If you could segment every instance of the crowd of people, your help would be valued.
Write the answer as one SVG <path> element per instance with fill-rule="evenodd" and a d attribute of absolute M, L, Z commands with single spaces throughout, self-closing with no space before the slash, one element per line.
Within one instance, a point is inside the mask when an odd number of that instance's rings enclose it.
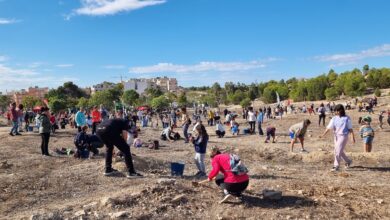
<path fill-rule="evenodd" d="M 229 131 L 232 136 L 245 134 L 252 135 L 257 133 L 261 136 L 265 136 L 264 143 L 276 143 L 276 127 L 272 121 L 278 119 L 282 120 L 283 114 L 293 113 L 318 114 L 318 125 L 326 128 L 320 138 L 322 138 L 331 130 L 334 134 L 334 162 L 332 171 L 339 171 L 341 159 L 345 161 L 346 168 L 350 167 L 352 160 L 347 157 L 344 150 L 350 136 L 351 141 L 355 142 L 351 119 L 346 113 L 346 109 L 351 107 L 348 102 L 344 105 L 330 102 L 326 104 L 321 103 L 316 109 L 314 104 L 304 105 L 299 108 L 292 105 L 285 106 L 281 105 L 265 106 L 256 110 L 252 107 L 245 108 L 241 111 L 244 123 L 238 121 L 239 114 L 234 111 L 214 109 L 205 107 L 195 108 L 191 117 L 186 108 L 173 108 L 162 110 L 155 110 L 148 108 L 136 109 L 132 111 L 125 110 L 109 111 L 102 106 L 95 106 L 90 109 L 72 109 L 55 114 L 46 107 L 42 107 L 37 111 L 24 110 L 23 105 L 11 104 L 8 113 L 8 118 L 11 124 L 10 136 L 21 135 L 24 121 L 26 131 L 30 130 L 31 125 L 35 123 L 41 138 L 41 153 L 45 156 L 50 156 L 49 147 L 50 136 L 59 128 L 63 129 L 67 126 L 78 131 L 74 139 L 75 148 L 75 158 L 85 158 L 91 152 L 93 157 L 99 154 L 98 148 L 106 146 L 104 176 L 111 176 L 118 172 L 112 166 L 112 158 L 114 154 L 114 145 L 119 151 L 116 155 L 123 157 L 127 168 L 126 177 L 131 178 L 139 178 L 143 175 L 135 171 L 130 146 L 141 147 L 143 143 L 138 134 L 141 128 L 150 127 L 161 130 L 160 141 L 176 142 L 183 139 L 185 143 L 190 143 L 194 148 L 194 161 L 198 172 L 193 176 L 200 179 L 205 178 L 209 181 L 214 180 L 218 173 L 222 173 L 224 178 L 216 178 L 216 183 L 223 188 L 225 195 L 223 202 L 232 196 L 240 196 L 247 186 L 249 181 L 247 170 L 237 155 L 221 152 L 215 145 L 211 149 L 210 154 L 212 169 L 208 176 L 205 161 L 208 150 L 209 135 L 205 126 L 215 127 L 216 138 L 224 138 Z M 368 108 L 360 109 L 360 103 L 356 100 L 357 111 L 365 111 L 370 114 L 359 119 L 360 128 L 358 133 L 364 142 L 364 152 L 371 152 L 375 133 L 371 125 L 376 99 L 372 99 Z M 293 153 L 295 143 L 299 141 L 301 146 L 301 152 L 307 152 L 304 146 L 305 136 L 309 127 L 312 123 L 308 118 L 298 123 L 291 125 L 287 131 L 291 140 L 290 149 Z M 386 112 L 382 110 L 379 114 L 379 126 L 381 130 Z M 388 122 L 390 126 L 390 111 L 387 111 Z M 332 117 L 326 127 L 327 115 Z M 207 125 L 203 125 L 203 121 L 207 121 Z M 240 171 L 232 172 L 233 168 Z M 181 132 L 177 129 L 181 127 Z"/>

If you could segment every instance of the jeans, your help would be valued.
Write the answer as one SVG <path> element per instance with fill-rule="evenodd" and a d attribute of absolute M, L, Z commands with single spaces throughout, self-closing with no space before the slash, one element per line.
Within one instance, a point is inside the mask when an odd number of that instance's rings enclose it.
<path fill-rule="evenodd" d="M 50 133 L 43 133 L 39 134 L 41 135 L 41 149 L 42 155 L 46 155 L 48 156 L 49 154 L 48 145 L 50 137 Z"/>
<path fill-rule="evenodd" d="M 97 132 L 97 136 L 101 139 L 106 146 L 107 148 L 106 152 L 105 165 L 106 170 L 110 170 L 112 167 L 112 158 L 114 146 L 115 146 L 124 154 L 125 163 L 129 173 L 135 173 L 135 169 L 134 169 L 132 157 L 130 151 L 130 147 L 122 137 L 118 135 L 113 136 L 113 135 L 108 133 L 107 134 L 105 130 L 98 130 Z"/>
<path fill-rule="evenodd" d="M 183 133 L 185 140 L 185 142 L 188 142 L 189 140 L 188 134 L 189 124 L 185 124 L 183 127 Z"/>
<path fill-rule="evenodd" d="M 321 125 L 321 121 L 323 121 L 323 126 L 325 126 L 325 118 L 326 116 L 321 114 L 320 116 L 319 114 L 319 127 Z"/>
<path fill-rule="evenodd" d="M 10 133 L 14 134 L 18 133 L 18 127 L 19 125 L 17 121 L 12 121 L 12 127 Z"/>
<path fill-rule="evenodd" d="M 260 122 L 258 122 L 258 125 L 259 135 L 264 135 L 264 133 L 261 126 L 262 123 Z"/>
<path fill-rule="evenodd" d="M 195 159 L 194 157 L 196 165 L 199 171 L 203 173 L 206 173 L 204 161 L 205 157 L 205 154 L 200 153 L 196 153 L 195 155 Z"/>
<path fill-rule="evenodd" d="M 250 132 L 251 134 L 255 133 L 255 126 L 256 122 L 254 121 L 249 121 L 250 128 Z"/>
<path fill-rule="evenodd" d="M 93 122 L 92 125 L 92 133 L 93 135 L 96 134 L 96 129 L 97 125 L 101 124 L 99 123 L 101 122 Z"/>

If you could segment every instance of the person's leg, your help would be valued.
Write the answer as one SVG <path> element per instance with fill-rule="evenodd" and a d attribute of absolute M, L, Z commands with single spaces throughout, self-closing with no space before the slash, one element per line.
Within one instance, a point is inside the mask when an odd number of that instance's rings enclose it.
<path fill-rule="evenodd" d="M 224 137 L 224 136 L 226 132 L 224 131 L 222 131 L 221 134 L 221 138 Z"/>
<path fill-rule="evenodd" d="M 44 155 L 45 155 L 45 145 L 44 147 L 45 142 L 45 138 L 44 133 L 39 134 L 41 135 L 41 154 Z"/>
<path fill-rule="evenodd" d="M 343 151 L 348 139 L 349 138 L 345 135 L 336 135 L 335 138 L 335 156 L 334 167 L 338 168 L 340 164 L 340 159 L 343 158 L 346 162 L 350 162 L 350 161 L 346 156 Z"/>
<path fill-rule="evenodd" d="M 49 152 L 48 146 L 50 138 L 50 133 L 46 133 L 44 134 L 45 136 L 45 146 L 44 144 L 45 150 L 45 155 L 49 156 L 50 155 Z"/>
<path fill-rule="evenodd" d="M 93 122 L 92 125 L 92 134 L 94 135 L 96 132 L 96 122 Z"/>
<path fill-rule="evenodd" d="M 369 143 L 365 143 L 364 146 L 364 150 L 365 152 L 369 152 L 368 147 L 369 149 L 368 144 Z"/>
<path fill-rule="evenodd" d="M 129 173 L 135 173 L 135 171 L 133 163 L 132 156 L 130 150 L 130 146 L 125 142 L 123 138 L 119 137 L 116 137 L 113 143 L 114 143 L 115 146 L 124 154 L 126 166 L 128 170 Z"/>
<path fill-rule="evenodd" d="M 81 132 L 82 130 L 81 126 L 77 126 L 78 132 Z"/>
<path fill-rule="evenodd" d="M 299 137 L 299 139 L 301 146 L 302 151 L 306 150 L 304 148 L 304 137 Z"/>
<path fill-rule="evenodd" d="M 206 170 L 204 161 L 205 157 L 205 154 L 200 154 L 200 158 L 198 159 L 200 159 L 199 163 L 201 170 L 201 171 L 203 174 L 204 175 L 206 174 Z"/>
<path fill-rule="evenodd" d="M 241 193 L 247 188 L 249 184 L 249 180 L 247 180 L 247 181 L 239 183 L 225 183 L 226 190 L 231 194 L 235 196 L 241 196 Z"/>
<path fill-rule="evenodd" d="M 216 134 L 220 139 L 221 137 L 221 132 L 218 130 L 216 130 Z"/>
<path fill-rule="evenodd" d="M 112 163 L 113 147 L 114 149 L 113 144 L 109 143 L 108 143 L 104 140 L 102 141 L 105 143 L 106 147 L 106 153 L 105 164 L 105 168 L 106 172 L 112 170 Z"/>
<path fill-rule="evenodd" d="M 183 133 L 185 140 L 185 141 L 187 144 L 189 140 L 188 135 L 188 131 L 189 125 L 187 124 L 185 125 L 184 125 L 183 129 Z"/>
<path fill-rule="evenodd" d="M 295 139 L 291 139 L 290 147 L 291 151 L 292 152 L 293 152 L 295 141 Z"/>
<path fill-rule="evenodd" d="M 198 153 L 195 153 L 195 157 L 194 160 L 196 165 L 199 172 L 202 172 L 200 162 L 200 155 L 202 154 Z"/>
<path fill-rule="evenodd" d="M 371 152 L 372 150 L 372 142 L 368 144 L 368 152 Z"/>

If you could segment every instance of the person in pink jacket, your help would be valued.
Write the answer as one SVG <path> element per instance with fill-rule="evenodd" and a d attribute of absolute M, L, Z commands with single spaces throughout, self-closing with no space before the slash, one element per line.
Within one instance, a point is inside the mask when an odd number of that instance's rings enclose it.
<path fill-rule="evenodd" d="M 249 183 L 249 177 L 246 173 L 238 174 L 232 171 L 231 164 L 231 154 L 225 153 L 221 153 L 217 147 L 213 147 L 211 153 L 210 157 L 212 158 L 212 169 L 208 176 L 208 181 L 212 181 L 220 172 L 223 174 L 223 178 L 216 178 L 216 183 L 219 187 L 223 189 L 225 196 L 220 202 L 221 203 L 225 202 L 231 198 L 232 196 L 241 197 L 241 193 L 246 189 Z"/>

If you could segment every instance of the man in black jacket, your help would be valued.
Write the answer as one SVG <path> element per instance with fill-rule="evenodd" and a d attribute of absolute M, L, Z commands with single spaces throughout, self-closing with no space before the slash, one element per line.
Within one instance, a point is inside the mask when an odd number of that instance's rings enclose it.
<path fill-rule="evenodd" d="M 107 149 L 106 154 L 105 171 L 104 175 L 109 176 L 113 175 L 119 171 L 112 168 L 112 157 L 114 145 L 122 152 L 125 158 L 125 162 L 128 170 L 127 178 L 133 178 L 142 177 L 142 175 L 136 172 L 133 165 L 132 157 L 130 151 L 130 146 L 126 142 L 127 137 L 127 133 L 130 128 L 129 121 L 119 118 L 114 119 L 109 119 L 104 121 L 98 126 L 97 131 L 97 135 L 102 141 L 106 145 Z"/>

